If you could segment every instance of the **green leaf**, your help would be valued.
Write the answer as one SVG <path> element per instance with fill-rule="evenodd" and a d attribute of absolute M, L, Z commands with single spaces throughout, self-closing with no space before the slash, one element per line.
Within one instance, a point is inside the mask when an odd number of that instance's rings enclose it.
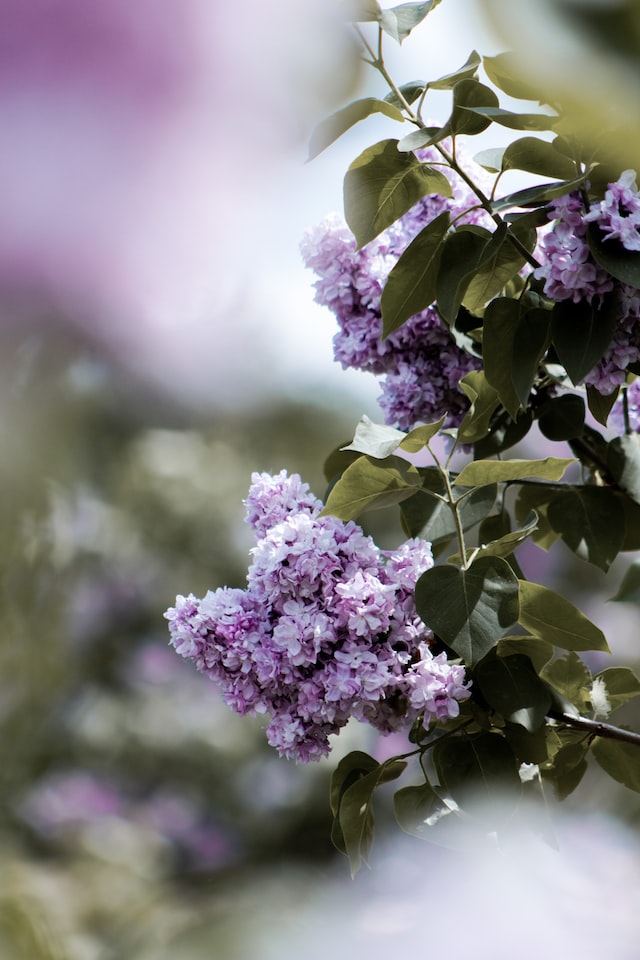
<path fill-rule="evenodd" d="M 522 312 L 519 317 L 513 340 L 513 359 L 511 375 L 514 388 L 522 407 L 527 407 L 533 383 L 537 377 L 540 363 L 548 348 L 550 341 L 550 312 L 543 309 L 530 309 Z"/>
<path fill-rule="evenodd" d="M 517 57 L 512 53 L 503 53 L 496 56 L 483 58 L 484 69 L 491 82 L 509 96 L 517 99 L 539 101 L 539 91 L 522 78 L 521 67 Z"/>
<path fill-rule="evenodd" d="M 324 120 L 315 128 L 310 139 L 308 161 L 316 157 L 354 125 L 364 119 L 376 113 L 380 113 L 396 121 L 404 122 L 405 118 L 401 111 L 395 106 L 385 101 L 370 97 L 353 102 Z"/>
<path fill-rule="evenodd" d="M 503 559 L 490 557 L 474 561 L 465 571 L 447 567 L 434 567 L 422 574 L 416 586 L 416 609 L 423 620 L 445 644 L 453 649 L 468 665 L 474 665 L 494 647 L 504 630 L 518 620 L 518 581 L 508 564 Z"/>
<path fill-rule="evenodd" d="M 435 792 L 428 782 L 418 786 L 408 786 L 397 791 L 394 796 L 394 809 L 395 817 L 401 829 L 410 834 L 425 839 L 431 839 L 430 834 L 431 827 L 429 820 L 437 817 L 444 807 L 443 801 Z"/>
<path fill-rule="evenodd" d="M 521 306 L 518 300 L 502 297 L 489 303 L 484 315 L 483 328 L 483 358 L 485 374 L 488 382 L 497 392 L 502 404 L 515 421 L 520 406 L 520 402 L 514 387 L 511 372 L 514 355 L 514 347 L 515 335 L 519 322 Z"/>
<path fill-rule="evenodd" d="M 406 435 L 401 442 L 400 447 L 407 452 L 416 453 L 423 449 L 438 432 L 442 427 L 446 418 L 445 414 L 438 421 L 430 424 L 425 424 L 415 428 Z"/>
<path fill-rule="evenodd" d="M 635 504 L 640 504 L 640 436 L 635 433 L 616 438 L 608 445 L 607 463 L 613 477 L 621 488 Z"/>
<path fill-rule="evenodd" d="M 545 666 L 541 673 L 542 678 L 549 683 L 571 704 L 575 705 L 579 711 L 584 708 L 593 680 L 591 673 L 583 661 L 572 651 L 562 657 L 554 660 Z"/>
<path fill-rule="evenodd" d="M 350 166 L 344 180 L 344 200 L 345 218 L 356 239 L 359 248 L 365 245 L 402 216 L 423 196 L 433 193 L 447 197 L 451 197 L 451 186 L 444 174 L 423 164 L 413 154 L 399 153 L 397 140 L 390 139 L 377 143 L 363 152 Z"/>
<path fill-rule="evenodd" d="M 538 528 L 532 535 L 534 542 L 543 549 L 548 550 L 559 538 L 559 534 L 554 531 L 547 518 L 548 507 L 554 493 L 554 489 L 542 484 L 538 485 L 522 486 L 518 494 L 515 504 L 515 512 L 517 520 L 522 523 L 533 509 L 538 515 Z"/>
<path fill-rule="evenodd" d="M 553 646 L 545 641 L 525 634 L 504 637 L 499 640 L 496 650 L 498 656 L 509 656 L 513 654 L 522 654 L 529 658 L 538 674 L 553 655 Z"/>
<path fill-rule="evenodd" d="M 559 533 L 566 544 L 577 556 L 606 572 L 622 547 L 625 531 L 624 511 L 613 490 L 602 487 L 586 486 L 557 492 L 549 504 L 547 516 L 554 530 Z"/>
<path fill-rule="evenodd" d="M 516 756 L 519 762 L 541 764 L 548 760 L 549 753 L 546 727 L 544 725 L 533 733 L 528 732 L 522 725 L 506 722 L 504 729 L 504 735 Z"/>
<path fill-rule="evenodd" d="M 416 468 L 406 461 L 396 457 L 390 457 L 384 460 L 375 460 L 366 456 L 361 456 L 347 468 L 330 492 L 321 516 L 332 515 L 346 521 L 354 519 L 367 510 L 378 509 L 398 503 L 414 494 L 422 485 L 420 476 Z"/>
<path fill-rule="evenodd" d="M 382 294 L 381 305 L 383 324 L 383 337 L 387 336 L 402 325 L 406 320 L 425 309 L 435 300 L 438 271 L 443 241 L 449 227 L 449 212 L 444 212 L 436 218 L 414 238 L 391 271 Z"/>
<path fill-rule="evenodd" d="M 506 148 L 505 147 L 487 149 L 475 154 L 473 158 L 474 162 L 490 172 L 495 173 L 501 172 L 504 153 Z"/>
<path fill-rule="evenodd" d="M 422 22 L 431 11 L 439 4 L 442 0 L 426 0 L 426 2 L 405 3 L 398 6 L 381 12 L 380 22 L 382 29 L 398 43 L 402 43 L 409 35 L 415 26 Z"/>
<path fill-rule="evenodd" d="M 338 804 L 337 817 L 340 832 L 336 831 L 338 842 L 343 841 L 344 851 L 349 858 L 352 876 L 358 872 L 362 861 L 367 862 L 373 840 L 374 824 L 372 805 L 372 798 L 375 788 L 381 784 L 397 778 L 406 769 L 406 761 L 392 760 L 377 765 L 367 773 L 364 769 L 356 769 L 352 772 L 351 781 L 341 792 Z"/>
<path fill-rule="evenodd" d="M 424 492 L 402 502 L 400 506 L 403 529 L 408 537 L 421 537 L 436 545 L 450 541 L 456 534 L 456 527 L 450 507 L 445 503 L 433 498 Z M 471 492 L 461 488 L 454 491 L 454 495 L 466 498 L 457 506 L 464 531 L 471 528 L 490 512 L 494 504 L 497 493 L 497 487 L 493 485 L 480 488 Z M 433 491 L 442 495 L 444 489 L 436 474 L 429 486 Z M 437 473 L 434 468 L 432 476 Z"/>
<path fill-rule="evenodd" d="M 496 241 L 488 231 L 462 227 L 447 236 L 442 248 L 436 287 L 436 296 L 439 312 L 450 325 L 454 322 L 468 286 L 473 277 L 489 243 L 500 246 L 504 241 L 506 227 L 502 226 L 496 233 Z"/>
<path fill-rule="evenodd" d="M 520 611 L 518 622 L 527 630 L 534 635 L 564 649 L 571 650 L 598 650 L 610 652 L 603 632 L 584 616 L 570 601 L 551 590 L 539 584 L 520 580 Z"/>
<path fill-rule="evenodd" d="M 540 679 L 528 657 L 522 654 L 514 654 L 500 657 L 494 656 L 486 657 L 476 668 L 473 675 L 474 682 L 479 686 L 483 696 L 492 708 L 502 715 L 506 721 L 520 725 L 531 733 L 536 732 L 544 723 L 546 715 L 551 706 L 551 698 L 547 687 Z"/>
<path fill-rule="evenodd" d="M 459 385 L 471 403 L 469 410 L 458 427 L 458 442 L 466 444 L 475 443 L 489 432 L 492 415 L 499 404 L 499 399 L 497 393 L 487 380 L 483 371 L 471 371 L 460 380 Z"/>
<path fill-rule="evenodd" d="M 625 517 L 625 537 L 622 548 L 623 551 L 634 551 L 640 549 L 640 506 L 623 493 L 618 491 L 617 496 L 622 506 Z"/>
<path fill-rule="evenodd" d="M 478 107 L 499 107 L 498 99 L 493 90 L 474 79 L 462 79 L 453 86 L 453 104 L 452 113 L 445 126 L 448 135 L 463 135 L 472 136 L 482 132 L 490 125 L 491 120 L 473 113 L 467 108 Z"/>
<path fill-rule="evenodd" d="M 376 458 L 384 459 L 392 454 L 406 438 L 407 434 L 390 426 L 374 423 L 368 416 L 363 415 L 357 425 L 353 442 L 341 449 L 347 451 L 355 451 Z"/>
<path fill-rule="evenodd" d="M 606 427 L 609 414 L 619 394 L 619 387 L 609 394 L 602 394 L 593 386 L 587 384 L 586 389 L 589 410 L 597 422 Z"/>
<path fill-rule="evenodd" d="M 404 101 L 411 105 L 417 100 L 424 90 L 427 85 L 425 81 L 412 81 L 397 87 Z M 385 101 L 400 109 L 403 107 L 403 103 L 393 90 L 384 97 Z"/>
<path fill-rule="evenodd" d="M 591 253 L 596 262 L 615 278 L 636 288 L 640 287 L 640 252 L 626 250 L 617 238 L 606 239 L 596 223 L 588 224 L 586 238 Z"/>
<path fill-rule="evenodd" d="M 499 228 L 494 234 L 494 242 L 491 248 L 486 250 L 466 288 L 462 303 L 472 314 L 479 314 L 494 296 L 500 293 L 525 264 L 526 258 L 509 239 L 509 234 L 516 237 L 526 249 L 532 250 L 535 245 L 537 235 L 534 229 L 516 223 L 508 230 Z"/>
<path fill-rule="evenodd" d="M 554 791 L 557 799 L 562 800 L 571 794 L 579 784 L 587 770 L 586 754 L 588 749 L 587 745 L 580 743 L 569 743 L 562 746 L 555 754 L 550 764 L 541 766 L 542 776 L 553 783 Z"/>
<path fill-rule="evenodd" d="M 603 738 L 596 738 L 592 748 L 596 760 L 605 772 L 615 780 L 636 792 L 640 792 L 640 749 L 634 744 Z"/>
<path fill-rule="evenodd" d="M 346 790 L 359 779 L 377 769 L 381 765 L 374 758 L 362 751 L 352 751 L 341 759 L 331 777 L 330 794 L 330 806 L 333 816 L 337 817 L 341 800 Z"/>
<path fill-rule="evenodd" d="M 554 181 L 541 184 L 512 193 L 492 202 L 492 209 L 496 212 L 512 207 L 518 207 L 541 206 L 556 198 L 583 186 L 585 177 L 581 176 L 569 181 Z"/>
<path fill-rule="evenodd" d="M 489 819 L 502 826 L 507 812 L 516 803 L 521 791 L 517 761 L 510 746 L 501 735 L 490 733 L 483 733 L 475 737 L 455 738 L 438 741 L 433 749 L 433 758 L 440 782 L 446 788 L 463 811 Z"/>
<path fill-rule="evenodd" d="M 486 459 L 501 453 L 512 447 L 525 437 L 532 424 L 532 416 L 529 410 L 520 412 L 514 422 L 506 412 L 498 410 L 492 421 L 490 433 L 484 438 L 476 442 L 474 449 L 474 457 L 480 459 Z"/>
<path fill-rule="evenodd" d="M 323 472 L 327 483 L 333 485 L 346 469 L 351 464 L 357 460 L 359 456 L 357 452 L 344 451 L 341 446 L 332 451 L 326 459 L 323 465 Z"/>
<path fill-rule="evenodd" d="M 517 113 L 497 107 L 467 107 L 473 112 L 510 129 L 540 131 L 553 129 L 559 118 L 551 115 L 539 113 Z M 572 165 L 570 176 L 575 176 L 575 165 Z M 525 167 L 519 167 L 516 169 L 528 169 Z M 557 174 L 548 174 L 552 176 Z"/>
<path fill-rule="evenodd" d="M 565 394 L 549 399 L 538 410 L 538 422 L 541 434 L 548 439 L 555 441 L 574 439 L 581 436 L 583 432 L 585 416 L 584 400 L 575 394 Z"/>
<path fill-rule="evenodd" d="M 640 603 L 640 561 L 634 561 L 627 569 L 617 592 L 613 597 L 609 598 L 612 602 L 621 602 Z"/>
<path fill-rule="evenodd" d="M 600 304 L 590 303 L 584 300 L 575 303 L 569 300 L 556 302 L 551 313 L 551 323 L 552 339 L 559 359 L 574 384 L 580 383 L 584 377 L 599 361 L 610 344 L 617 327 L 617 316 L 614 297 L 607 295 Z"/>
<path fill-rule="evenodd" d="M 517 169 L 542 176 L 563 180 L 570 180 L 576 177 L 576 166 L 574 162 L 554 148 L 552 144 L 534 137 L 524 137 L 509 144 L 505 151 L 503 162 L 503 170 Z"/>
<path fill-rule="evenodd" d="M 479 54 L 474 49 L 463 65 L 459 68 L 451 73 L 445 75 L 434 81 L 430 81 L 426 85 L 428 89 L 437 89 L 439 90 L 452 89 L 459 80 L 474 78 L 481 61 Z"/>
<path fill-rule="evenodd" d="M 470 487 L 479 486 L 486 484 L 510 481 L 531 477 L 552 481 L 559 481 L 569 465 L 576 462 L 575 458 L 562 458 L 548 457 L 540 460 L 523 460 L 517 459 L 500 461 L 490 460 L 479 460 L 473 461 L 466 465 L 455 479 L 454 484 Z"/>
<path fill-rule="evenodd" d="M 640 694 L 640 681 L 634 672 L 629 667 L 610 667 L 597 674 L 597 678 L 604 681 L 607 695 L 612 711 L 623 705 Z"/>
<path fill-rule="evenodd" d="M 489 556 L 508 558 L 518 546 L 532 535 L 536 528 L 538 519 L 534 511 L 529 517 L 524 527 L 515 531 L 511 531 L 496 539 L 489 542 L 482 542 L 480 546 L 473 551 L 474 559 Z M 447 562 L 454 565 L 459 565 L 462 559 L 460 554 L 455 554 L 447 558 Z"/>

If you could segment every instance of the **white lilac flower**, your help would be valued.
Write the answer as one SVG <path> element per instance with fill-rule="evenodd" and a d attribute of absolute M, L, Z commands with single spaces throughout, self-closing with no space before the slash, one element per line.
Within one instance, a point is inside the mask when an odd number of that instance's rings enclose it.
<path fill-rule="evenodd" d="M 412 592 L 420 575 L 434 564 L 430 545 L 420 539 L 408 540 L 397 551 L 381 551 L 356 523 L 318 516 L 321 505 L 297 475 L 254 474 L 246 504 L 249 520 L 257 535 L 245 590 L 224 587 L 207 593 L 203 599 L 178 596 L 175 606 L 166 612 L 173 647 L 219 686 L 223 699 L 235 712 L 269 716 L 267 739 L 282 755 L 307 763 L 329 753 L 329 736 L 338 732 L 352 716 L 388 733 L 423 716 L 425 724 L 458 715 L 458 702 L 469 696 L 463 666 L 448 662 L 444 654 L 433 657 L 428 647 L 433 634 L 417 615 Z"/>

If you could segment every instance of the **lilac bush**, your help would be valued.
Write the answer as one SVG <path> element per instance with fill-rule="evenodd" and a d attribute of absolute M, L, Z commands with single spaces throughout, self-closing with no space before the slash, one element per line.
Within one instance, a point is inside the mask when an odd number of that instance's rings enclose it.
<path fill-rule="evenodd" d="M 207 593 L 204 598 L 178 596 L 176 606 L 166 611 L 173 647 L 218 685 L 227 704 L 239 714 L 269 715 L 267 738 L 281 755 L 306 763 L 329 753 L 329 736 L 338 732 L 352 716 L 387 734 L 422 718 L 425 725 L 459 716 L 459 702 L 469 696 L 464 667 L 431 650 L 433 635 L 416 613 L 413 592 L 419 575 L 434 565 L 430 544 L 420 539 L 407 540 L 396 551 L 381 551 L 356 523 L 320 515 L 322 505 L 299 476 L 282 471 L 276 476 L 254 473 L 246 502 L 247 520 L 257 534 L 245 590 L 225 587 Z"/>

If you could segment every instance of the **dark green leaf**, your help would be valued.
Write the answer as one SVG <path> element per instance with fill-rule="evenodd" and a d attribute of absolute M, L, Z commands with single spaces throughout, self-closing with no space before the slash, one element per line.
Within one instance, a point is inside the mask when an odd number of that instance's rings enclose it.
<path fill-rule="evenodd" d="M 489 557 L 477 560 L 465 570 L 458 570 L 451 567 L 435 567 L 425 572 L 418 580 L 415 597 L 417 611 L 428 626 L 469 665 L 474 665 L 493 648 L 504 631 L 518 619 L 518 581 L 508 564 L 500 558 Z"/>
<path fill-rule="evenodd" d="M 559 481 L 568 467 L 575 462 L 575 458 L 562 458 L 548 457 L 541 460 L 526 460 L 516 459 L 499 461 L 493 460 L 479 460 L 473 461 L 466 465 L 455 479 L 454 484 L 470 487 L 515 480 L 532 477 L 553 481 Z"/>
<path fill-rule="evenodd" d="M 517 99 L 539 101 L 539 91 L 522 77 L 522 69 L 517 57 L 511 53 L 503 53 L 492 57 L 483 57 L 483 63 L 484 69 L 492 83 L 508 95 Z"/>
<path fill-rule="evenodd" d="M 378 509 L 398 503 L 414 494 L 422 486 L 419 472 L 406 461 L 396 457 L 390 457 L 385 460 L 375 460 L 366 456 L 361 456 L 347 468 L 330 492 L 324 509 L 321 515 L 333 515 L 345 521 L 354 519 L 367 510 Z"/>
<path fill-rule="evenodd" d="M 546 550 L 555 543 L 559 536 L 552 528 L 547 517 L 548 507 L 555 491 L 543 484 L 537 485 L 522 486 L 518 494 L 515 505 L 516 517 L 521 524 L 533 509 L 538 514 L 538 528 L 532 535 L 534 541 L 537 545 Z"/>
<path fill-rule="evenodd" d="M 481 62 L 479 54 L 474 49 L 463 65 L 455 71 L 445 75 L 434 81 L 430 81 L 426 86 L 430 89 L 437 89 L 441 90 L 453 88 L 458 81 L 464 79 L 469 79 L 474 77 Z"/>
<path fill-rule="evenodd" d="M 586 390 L 589 410 L 597 422 L 606 427 L 609 414 L 619 394 L 619 387 L 609 394 L 602 394 L 593 386 L 587 385 Z"/>
<path fill-rule="evenodd" d="M 599 765 L 614 779 L 634 791 L 640 792 L 640 748 L 634 744 L 603 738 L 597 738 L 592 747 L 593 753 Z"/>
<path fill-rule="evenodd" d="M 487 381 L 483 371 L 472 371 L 461 379 L 459 385 L 469 400 L 471 405 L 469 410 L 458 427 L 458 441 L 465 444 L 475 443 L 488 433 L 492 416 L 499 403 L 497 393 Z"/>
<path fill-rule="evenodd" d="M 483 356 L 485 375 L 491 386 L 497 391 L 501 402 L 512 418 L 516 418 L 520 405 L 513 383 L 511 372 L 514 353 L 515 334 L 519 323 L 521 306 L 518 300 L 503 297 L 490 302 L 485 312 L 483 326 Z"/>
<path fill-rule="evenodd" d="M 523 224 L 515 224 L 508 231 L 499 229 L 494 234 L 494 243 L 486 251 L 467 286 L 462 302 L 472 314 L 479 314 L 493 297 L 500 293 L 526 262 L 526 256 L 509 240 L 509 235 L 514 236 L 527 250 L 532 250 L 536 241 L 536 231 Z"/>
<path fill-rule="evenodd" d="M 431 827 L 429 823 L 430 818 L 437 817 L 444 807 L 443 802 L 427 782 L 419 786 L 411 786 L 400 789 L 394 794 L 394 811 L 396 819 L 399 825 L 405 832 L 423 839 L 430 839 L 430 833 Z"/>
<path fill-rule="evenodd" d="M 474 457 L 480 459 L 490 458 L 511 448 L 526 436 L 532 424 L 532 416 L 530 411 L 522 411 L 515 421 L 505 412 L 499 409 L 492 420 L 490 432 L 487 436 L 476 443 L 474 450 Z"/>
<path fill-rule="evenodd" d="M 373 98 L 365 98 L 352 103 L 321 122 L 315 129 L 310 139 L 308 160 L 313 159 L 357 123 L 375 113 L 381 113 L 394 120 L 404 122 L 405 118 L 399 109 L 386 101 Z"/>
<path fill-rule="evenodd" d="M 410 105 L 415 102 L 425 89 L 426 83 L 423 81 L 414 81 L 401 85 L 398 89 L 404 101 Z M 385 101 L 400 109 L 404 106 L 403 101 L 392 91 L 384 97 Z"/>
<path fill-rule="evenodd" d="M 439 312 L 450 325 L 455 319 L 468 287 L 492 237 L 488 231 L 473 229 L 468 229 L 463 227 L 448 235 L 442 248 L 436 287 L 436 296 Z M 498 246 L 504 241 L 506 226 L 496 231 Z"/>
<path fill-rule="evenodd" d="M 587 226 L 587 240 L 591 254 L 598 264 L 614 277 L 622 282 L 637 288 L 640 287 L 640 252 L 627 250 L 617 238 L 607 239 L 596 224 L 592 223 Z"/>
<path fill-rule="evenodd" d="M 501 657 L 489 656 L 478 664 L 473 674 L 474 684 L 478 685 L 486 701 L 509 722 L 519 724 L 532 734 L 544 724 L 546 715 L 551 706 L 551 699 L 547 687 L 540 679 L 528 657 L 520 653 Z"/>
<path fill-rule="evenodd" d="M 640 549 L 640 505 L 633 501 L 625 493 L 617 492 L 616 494 L 622 506 L 625 518 L 625 536 L 622 548 L 623 551 L 632 551 Z"/>
<path fill-rule="evenodd" d="M 531 633 L 559 647 L 569 650 L 598 650 L 610 652 L 603 632 L 584 616 L 570 601 L 542 585 L 526 581 L 520 581 L 520 611 L 518 622 Z"/>
<path fill-rule="evenodd" d="M 380 18 L 382 29 L 400 44 L 407 38 L 414 27 L 424 20 L 429 13 L 439 4 L 442 0 L 426 0 L 426 2 L 405 3 L 393 8 L 382 11 Z"/>
<path fill-rule="evenodd" d="M 339 801 L 338 818 L 345 850 L 350 862 L 352 876 L 358 872 L 362 861 L 367 862 L 373 840 L 374 824 L 372 805 L 372 796 L 376 786 L 398 777 L 406 767 L 406 761 L 392 760 L 378 765 L 371 771 L 358 778 L 345 789 Z"/>
<path fill-rule="evenodd" d="M 552 144 L 534 137 L 524 137 L 509 144 L 505 151 L 503 162 L 503 170 L 515 169 L 560 180 L 570 180 L 576 177 L 576 166 L 574 162 L 555 149 Z"/>
<path fill-rule="evenodd" d="M 584 177 L 577 177 L 570 181 L 556 181 L 545 183 L 518 191 L 500 198 L 492 203 L 492 209 L 497 212 L 510 207 L 542 206 L 552 200 L 584 185 Z"/>
<path fill-rule="evenodd" d="M 546 729 L 544 725 L 532 734 L 519 724 L 513 724 L 506 722 L 504 729 L 504 736 L 511 747 L 519 762 L 540 764 L 546 762 L 549 754 Z"/>
<path fill-rule="evenodd" d="M 597 566 L 606 572 L 622 547 L 625 530 L 624 512 L 614 492 L 605 487 L 586 486 L 557 492 L 550 502 L 547 514 L 550 523 L 555 531 L 559 533 L 566 544 L 578 557 Z"/>
<path fill-rule="evenodd" d="M 482 132 L 490 125 L 491 120 L 473 113 L 465 108 L 474 107 L 495 107 L 499 106 L 498 98 L 490 88 L 473 79 L 463 79 L 456 83 L 453 89 L 453 106 L 452 113 L 446 125 L 449 134 L 472 136 Z"/>
<path fill-rule="evenodd" d="M 350 464 L 354 462 L 359 458 L 360 454 L 352 451 L 344 451 L 343 447 L 339 447 L 332 451 L 326 459 L 323 466 L 324 475 L 327 482 L 333 485 Z"/>
<path fill-rule="evenodd" d="M 554 441 L 561 441 L 575 438 L 581 436 L 584 428 L 585 411 L 583 398 L 574 394 L 565 394 L 549 399 L 538 410 L 538 422 L 541 433 L 547 438 Z"/>
<path fill-rule="evenodd" d="M 552 645 L 538 638 L 523 634 L 501 638 L 498 643 L 496 650 L 498 656 L 508 656 L 514 654 L 522 654 L 529 658 L 538 673 L 553 656 L 553 649 Z"/>
<path fill-rule="evenodd" d="M 523 528 L 508 532 L 502 536 L 489 542 L 481 542 L 480 547 L 473 550 L 474 558 L 490 556 L 508 558 L 520 544 L 533 534 L 537 526 L 538 516 L 533 512 L 529 517 Z M 462 559 L 458 553 L 447 558 L 447 562 L 458 566 Z"/>
<path fill-rule="evenodd" d="M 402 502 L 400 508 L 404 530 L 408 537 L 421 537 L 437 545 L 451 540 L 456 534 L 455 522 L 450 508 L 447 504 L 433 498 L 424 492 Z M 469 493 L 458 507 L 462 525 L 465 531 L 471 528 L 490 512 L 494 504 L 498 488 L 494 485 L 480 488 L 470 493 L 465 489 L 454 490 L 454 495 L 461 497 Z M 435 492 L 442 494 L 444 490 L 434 468 L 432 476 L 434 482 L 428 485 Z"/>
<path fill-rule="evenodd" d="M 383 337 L 387 336 L 411 317 L 425 309 L 435 300 L 437 279 L 443 240 L 449 227 L 449 212 L 444 212 L 436 218 L 414 238 L 391 271 L 382 294 L 381 305 L 383 324 Z"/>
<path fill-rule="evenodd" d="M 513 341 L 513 359 L 511 375 L 515 391 L 523 408 L 527 406 L 533 382 L 537 378 L 540 363 L 548 348 L 550 341 L 550 312 L 542 309 L 530 309 L 524 311 L 520 314 Z"/>
<path fill-rule="evenodd" d="M 496 826 L 502 826 L 507 811 L 512 808 L 521 792 L 517 761 L 510 746 L 501 735 L 490 733 L 484 733 L 474 737 L 457 738 L 438 741 L 433 749 L 433 758 L 440 782 L 450 793 L 461 809 L 495 822 Z"/>
<path fill-rule="evenodd" d="M 559 359 L 574 384 L 579 384 L 584 377 L 599 361 L 610 344 L 617 327 L 617 317 L 615 299 L 607 295 L 602 303 L 589 303 L 583 299 L 576 303 L 568 300 L 556 302 L 552 310 L 551 321 L 552 339 Z"/>
<path fill-rule="evenodd" d="M 423 164 L 413 154 L 399 153 L 397 140 L 385 140 L 365 150 L 350 166 L 344 181 L 344 198 L 345 218 L 356 239 L 359 248 L 364 246 L 403 215 L 423 196 L 434 193 L 447 197 L 451 197 L 451 186 L 444 174 Z"/>
<path fill-rule="evenodd" d="M 636 504 L 640 504 L 640 435 L 634 433 L 616 438 L 610 443 L 608 448 L 607 463 L 613 477 L 621 488 Z"/>
<path fill-rule="evenodd" d="M 588 747 L 584 744 L 578 743 L 570 743 L 562 746 L 555 754 L 551 764 L 541 766 L 542 777 L 552 782 L 557 800 L 563 800 L 573 792 L 579 784 L 587 769 L 586 755 Z"/>
<path fill-rule="evenodd" d="M 558 121 L 558 117 L 546 114 L 536 113 L 519 114 L 497 107 L 467 107 L 473 112 L 510 129 L 540 131 L 553 129 Z M 572 165 L 570 176 L 575 176 L 575 165 Z M 564 174 L 555 174 L 551 173 L 550 176 L 561 176 Z M 517 169 L 529 169 L 525 167 L 517 167 Z M 504 167 L 508 169 L 512 167 Z"/>

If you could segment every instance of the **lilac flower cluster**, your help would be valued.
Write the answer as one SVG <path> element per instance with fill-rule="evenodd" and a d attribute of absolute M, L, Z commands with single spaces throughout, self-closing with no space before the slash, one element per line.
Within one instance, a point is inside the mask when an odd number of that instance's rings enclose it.
<path fill-rule="evenodd" d="M 625 380 L 627 366 L 640 360 L 640 290 L 616 280 L 592 258 L 586 238 L 588 223 L 596 223 L 607 240 L 616 239 L 629 251 L 640 251 L 640 195 L 636 186 L 634 172 L 628 170 L 614 183 L 610 184 L 602 201 L 594 204 L 586 212 L 580 192 L 574 192 L 559 198 L 550 205 L 549 215 L 554 224 L 540 244 L 537 254 L 544 262 L 535 272 L 536 277 L 545 281 L 544 291 L 553 301 L 571 300 L 575 303 L 585 300 L 590 303 L 608 293 L 615 292 L 618 325 L 612 341 L 601 360 L 584 378 L 586 384 L 594 386 L 603 394 L 609 394 Z"/>
<path fill-rule="evenodd" d="M 306 763 L 329 753 L 329 736 L 338 732 L 351 717 L 368 722 L 387 734 L 423 716 L 426 723 L 458 716 L 459 702 L 468 696 L 464 667 L 430 651 L 431 633 L 416 613 L 413 592 L 419 575 L 434 564 L 429 543 L 418 539 L 406 541 L 397 551 L 381 551 L 357 524 L 319 515 L 323 507 L 298 476 L 281 471 L 279 475 L 254 474 L 247 502 L 247 519 L 257 536 L 245 590 L 224 587 L 207 593 L 204 598 L 178 596 L 175 607 L 166 611 L 173 647 L 219 685 L 226 703 L 239 714 L 269 715 L 267 738 L 280 754 Z"/>
<path fill-rule="evenodd" d="M 447 209 L 462 222 L 487 225 L 486 213 L 477 209 L 477 200 L 457 174 L 445 168 L 452 185 L 453 198 L 431 195 L 421 199 L 398 221 L 359 251 L 353 236 L 343 220 L 335 214 L 305 234 L 301 247 L 304 262 L 319 278 L 315 283 L 315 300 L 335 314 L 340 329 L 334 338 L 334 358 L 345 368 L 354 368 L 384 376 L 380 401 L 387 423 L 409 431 L 416 423 L 433 421 L 447 413 L 446 426 L 457 426 L 467 408 L 467 403 L 457 384 L 465 374 L 479 367 L 479 362 L 457 346 L 433 305 L 416 315 L 383 341 L 380 299 L 387 276 L 413 238 L 437 216 Z M 429 149 L 418 154 L 425 163 L 437 158 Z"/>

